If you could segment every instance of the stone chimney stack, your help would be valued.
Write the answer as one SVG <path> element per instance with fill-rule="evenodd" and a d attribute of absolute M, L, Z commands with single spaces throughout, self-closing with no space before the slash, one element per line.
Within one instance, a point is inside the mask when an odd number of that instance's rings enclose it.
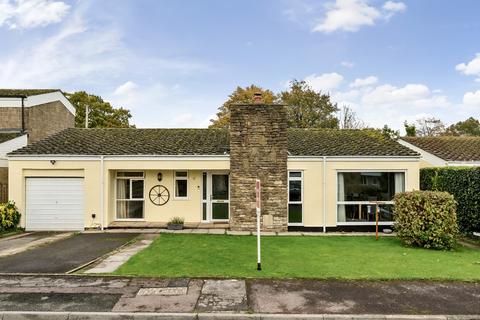
<path fill-rule="evenodd" d="M 257 178 L 261 180 L 262 188 L 262 229 L 273 231 L 286 231 L 288 218 L 287 179 L 287 130 L 286 111 L 284 105 L 268 105 L 263 103 L 261 94 L 254 94 L 253 104 L 245 105 L 235 105 L 231 106 L 230 131 L 230 182 L 231 186 L 230 197 L 230 226 L 232 230 L 255 230 L 256 226 L 255 195 L 255 182 Z"/>

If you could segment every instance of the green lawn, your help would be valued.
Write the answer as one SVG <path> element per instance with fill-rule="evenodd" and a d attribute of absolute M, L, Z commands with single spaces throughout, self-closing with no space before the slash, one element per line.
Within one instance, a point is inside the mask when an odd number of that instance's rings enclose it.
<path fill-rule="evenodd" d="M 439 251 L 405 247 L 394 237 L 385 237 L 376 242 L 374 237 L 346 236 L 328 236 L 314 237 L 310 236 L 262 237 L 262 271 L 256 271 L 256 238 L 252 236 L 174 234 L 162 234 L 147 248 L 133 257 L 114 273 L 121 275 L 132 275 L 174 277 L 256 277 L 287 278 L 330 278 L 353 279 L 425 279 L 480 280 L 480 250 L 459 247 L 453 251 Z"/>

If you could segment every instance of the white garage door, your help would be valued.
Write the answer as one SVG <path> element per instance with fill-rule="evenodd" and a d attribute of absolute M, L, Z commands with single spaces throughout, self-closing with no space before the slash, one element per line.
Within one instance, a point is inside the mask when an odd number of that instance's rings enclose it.
<path fill-rule="evenodd" d="M 84 230 L 84 183 L 83 178 L 26 178 L 26 230 Z"/>

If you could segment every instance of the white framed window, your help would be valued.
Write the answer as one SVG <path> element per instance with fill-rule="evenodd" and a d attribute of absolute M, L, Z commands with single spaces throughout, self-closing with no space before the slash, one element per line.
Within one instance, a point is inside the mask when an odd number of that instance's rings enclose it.
<path fill-rule="evenodd" d="M 144 172 L 133 172 L 119 171 L 116 175 L 116 218 L 119 220 L 142 219 L 144 218 Z"/>
<path fill-rule="evenodd" d="M 175 171 L 174 176 L 174 198 L 177 199 L 188 199 L 188 172 L 186 171 Z"/>
<path fill-rule="evenodd" d="M 288 225 L 303 225 L 303 171 L 289 171 L 288 174 Z"/>
<path fill-rule="evenodd" d="M 376 202 L 381 202 L 378 204 L 379 216 L 379 224 L 388 225 L 393 223 L 393 198 L 396 193 L 405 191 L 406 171 L 365 170 L 360 170 L 356 171 L 337 171 L 337 225 L 375 225 L 377 206 Z"/>

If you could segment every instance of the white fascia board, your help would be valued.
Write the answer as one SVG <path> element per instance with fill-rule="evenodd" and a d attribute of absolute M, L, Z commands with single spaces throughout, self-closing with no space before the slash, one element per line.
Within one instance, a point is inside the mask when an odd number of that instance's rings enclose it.
<path fill-rule="evenodd" d="M 206 161 L 210 161 L 229 160 L 229 156 L 213 156 L 209 155 L 183 156 L 174 155 L 170 156 L 166 155 L 157 156 L 153 155 L 150 156 L 146 155 L 106 155 L 102 157 L 105 161 L 120 161 L 131 160 L 140 161 L 144 160 L 147 161 L 151 160 L 156 161 L 189 161 L 193 160 Z M 97 161 L 101 159 L 102 155 L 50 155 L 11 155 L 6 157 L 8 157 L 9 161 L 22 160 L 36 160 L 40 161 L 45 160 L 59 160 L 68 161 L 89 160 L 93 160 Z"/>
<path fill-rule="evenodd" d="M 2 143 L 0 143 L 0 159 L 5 160 L 7 159 L 7 155 L 8 153 L 21 148 L 27 145 L 28 135 L 25 134 L 15 138 L 6 141 Z"/>
<path fill-rule="evenodd" d="M 444 160 L 408 142 L 401 139 L 399 139 L 398 142 L 414 151 L 420 153 L 422 159 L 431 164 L 434 166 L 446 166 L 448 162 Z"/>
<path fill-rule="evenodd" d="M 387 162 L 402 161 L 417 162 L 421 158 L 418 156 L 393 156 L 389 157 L 383 156 L 325 156 L 325 160 L 328 162 L 362 162 L 383 161 Z M 292 161 L 319 162 L 323 161 L 324 157 L 322 156 L 289 156 L 288 160 Z"/>
<path fill-rule="evenodd" d="M 75 108 L 65 96 L 61 91 L 56 91 L 54 92 L 37 95 L 30 96 L 25 99 L 25 105 L 26 107 L 30 107 L 38 105 L 56 101 L 60 101 L 74 116 L 75 114 Z"/>
<path fill-rule="evenodd" d="M 59 101 L 66 107 L 68 111 L 75 115 L 75 108 L 65 96 L 61 91 L 56 91 L 54 92 L 29 96 L 24 99 L 24 106 L 26 108 L 48 103 L 52 102 Z M 0 100 L 0 107 L 21 107 L 22 99 L 17 97 L 12 98 L 10 97 L 2 97 Z"/>
<path fill-rule="evenodd" d="M 448 161 L 447 164 L 447 166 L 451 166 L 464 167 L 473 166 L 475 167 L 480 166 L 480 161 Z"/>

